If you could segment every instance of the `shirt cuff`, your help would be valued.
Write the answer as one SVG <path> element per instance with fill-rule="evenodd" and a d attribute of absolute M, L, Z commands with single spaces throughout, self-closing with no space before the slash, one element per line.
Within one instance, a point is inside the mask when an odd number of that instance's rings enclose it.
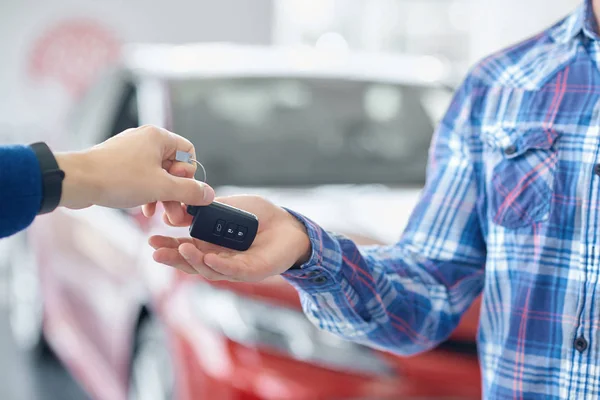
<path fill-rule="evenodd" d="M 330 292 L 336 290 L 340 290 L 342 257 L 340 245 L 335 235 L 331 234 L 327 232 L 309 219 L 291 210 L 284 208 L 287 211 L 304 225 L 307 231 L 311 245 L 311 252 L 309 260 L 298 268 L 290 269 L 283 273 L 282 277 L 298 290 L 309 294 L 313 293 Z"/>

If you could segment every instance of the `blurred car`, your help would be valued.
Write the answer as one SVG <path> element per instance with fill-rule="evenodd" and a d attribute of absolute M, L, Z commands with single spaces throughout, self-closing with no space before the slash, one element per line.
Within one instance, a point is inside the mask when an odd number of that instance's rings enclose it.
<path fill-rule="evenodd" d="M 95 207 L 80 211 L 60 210 L 37 219 L 31 228 L 11 241 L 10 317 L 13 334 L 20 345 L 35 352 L 52 350 L 95 399 L 366 399 L 479 398 L 481 387 L 475 340 L 478 305 L 471 310 L 452 337 L 437 349 L 418 356 L 403 358 L 340 339 L 313 326 L 302 313 L 297 292 L 279 276 L 254 284 L 211 283 L 155 263 L 146 239 L 153 233 L 187 236 L 187 229 L 165 227 L 160 218 L 145 219 L 138 208 L 118 210 Z M 66 149 L 83 148 L 102 141 L 127 128 L 149 123 L 164 126 L 191 139 L 218 195 L 257 193 L 309 216 L 328 229 L 345 234 L 362 244 L 393 243 L 400 235 L 424 182 L 428 146 L 434 129 L 453 95 L 445 85 L 447 68 L 442 61 L 429 57 L 323 52 L 312 49 L 282 49 L 209 44 L 181 46 L 134 46 L 125 50 L 123 65 L 108 72 L 77 105 L 67 133 L 55 147 Z"/>

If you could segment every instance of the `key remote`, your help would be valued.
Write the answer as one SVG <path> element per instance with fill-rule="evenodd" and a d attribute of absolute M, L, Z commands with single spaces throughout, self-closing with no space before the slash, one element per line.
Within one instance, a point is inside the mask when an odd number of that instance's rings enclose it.
<path fill-rule="evenodd" d="M 187 206 L 187 212 L 194 217 L 190 229 L 190 235 L 197 239 L 238 251 L 245 251 L 251 246 L 256 236 L 258 229 L 258 219 L 255 215 L 240 209 L 216 201 L 207 206 Z"/>

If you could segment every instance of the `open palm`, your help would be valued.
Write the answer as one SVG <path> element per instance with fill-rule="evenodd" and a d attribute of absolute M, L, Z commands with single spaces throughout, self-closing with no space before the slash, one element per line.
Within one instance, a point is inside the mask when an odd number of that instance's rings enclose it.
<path fill-rule="evenodd" d="M 261 280 L 273 275 L 277 275 L 288 269 L 295 263 L 307 257 L 310 245 L 304 226 L 294 217 L 283 209 L 260 197 L 254 196 L 231 196 L 216 200 L 250 212 L 256 215 L 259 220 L 258 232 L 252 245 L 246 252 L 240 252 L 191 238 L 177 238 L 162 236 L 151 236 L 149 243 L 155 249 L 154 257 L 156 261 L 179 269 L 188 273 L 199 274 L 210 280 L 222 280 L 251 282 Z M 192 218 L 185 211 L 184 207 L 175 210 L 171 208 L 164 218 L 166 223 L 175 226 L 189 226 Z"/>

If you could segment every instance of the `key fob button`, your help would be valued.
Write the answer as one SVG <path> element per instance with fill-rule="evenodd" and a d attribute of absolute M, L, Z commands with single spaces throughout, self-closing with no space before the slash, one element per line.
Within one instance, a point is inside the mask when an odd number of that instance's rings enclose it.
<path fill-rule="evenodd" d="M 225 224 L 227 223 L 223 220 L 219 219 L 216 223 L 214 228 L 213 233 L 218 236 L 221 236 L 223 233 L 225 229 Z"/>
<path fill-rule="evenodd" d="M 238 225 L 236 234 L 235 239 L 239 241 L 243 241 L 245 239 L 247 232 L 247 228 L 242 226 L 239 226 Z"/>
<path fill-rule="evenodd" d="M 234 239 L 236 236 L 237 229 L 237 225 L 233 223 L 228 223 L 230 224 L 227 224 L 225 232 L 225 237 L 228 238 Z"/>

